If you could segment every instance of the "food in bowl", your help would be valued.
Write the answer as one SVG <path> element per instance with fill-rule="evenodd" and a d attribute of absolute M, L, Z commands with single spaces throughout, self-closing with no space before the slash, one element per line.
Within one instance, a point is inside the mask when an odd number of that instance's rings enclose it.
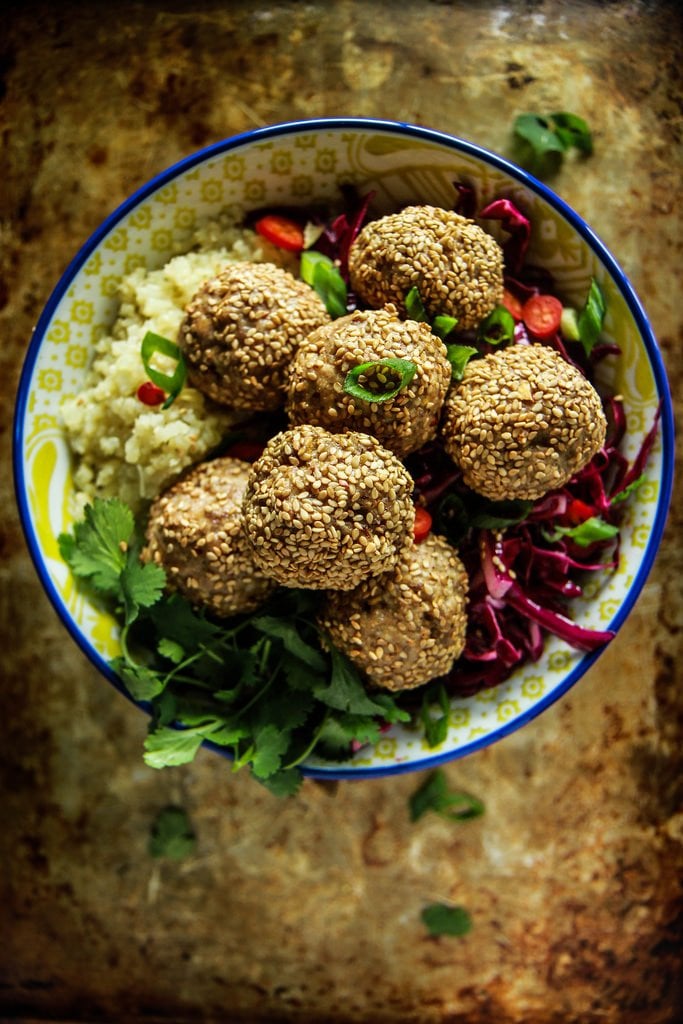
<path fill-rule="evenodd" d="M 193 247 L 195 209 L 210 224 L 220 202 L 239 196 L 230 230 L 249 232 L 259 201 L 269 214 L 296 201 L 301 222 L 310 214 L 319 239 L 307 240 L 303 256 L 320 255 L 300 273 L 324 297 L 333 323 L 355 314 L 352 294 L 333 272 L 336 258 L 343 264 L 359 228 L 415 205 L 454 210 L 480 227 L 505 252 L 504 298 L 475 327 L 459 328 L 424 302 L 418 282 L 401 300 L 400 322 L 418 322 L 443 344 L 454 385 L 465 381 L 473 366 L 504 348 L 546 345 L 582 363 L 572 330 L 600 317 L 600 297 L 607 307 L 604 340 L 620 342 L 624 356 L 616 357 L 600 338 L 595 340 L 596 386 L 607 399 L 607 435 L 597 463 L 593 459 L 567 483 L 541 498 L 494 501 L 469 489 L 432 425 L 416 450 L 396 456 L 413 480 L 412 532 L 405 553 L 441 538 L 460 559 L 468 577 L 467 630 L 457 671 L 410 690 L 379 689 L 365 683 L 352 661 L 321 635 L 321 591 L 280 585 L 264 605 L 235 619 L 201 614 L 175 593 L 162 593 L 165 577 L 153 560 L 141 565 L 130 510 L 96 489 L 84 522 L 64 532 L 63 553 L 73 567 L 94 536 L 111 540 L 109 572 L 101 578 L 126 618 L 117 630 L 92 604 L 59 584 L 75 611 L 64 616 L 90 652 L 105 651 L 131 693 L 153 710 L 145 757 L 153 765 L 188 760 L 204 740 L 232 751 L 235 765 L 251 764 L 255 774 L 278 788 L 295 784 L 299 764 L 308 773 L 347 777 L 422 767 L 489 742 L 537 712 L 575 679 L 590 661 L 575 650 L 593 650 L 608 639 L 643 579 L 632 522 L 661 521 L 659 498 L 654 521 L 643 497 L 656 478 L 659 449 L 638 487 L 645 456 L 654 439 L 652 394 L 664 392 L 654 357 L 630 331 L 625 302 L 633 303 L 608 258 L 556 201 L 489 155 L 424 129 L 347 122 L 311 128 L 274 129 L 220 146 L 131 203 L 81 262 L 77 286 L 99 273 L 94 257 L 113 263 L 120 281 L 134 264 L 136 244 L 149 274 Z M 135 450 L 115 451 L 129 492 L 143 514 L 146 503 L 205 458 L 257 458 L 272 436 L 311 424 L 290 424 L 283 411 L 250 413 L 203 399 L 226 418 L 222 446 L 176 461 L 164 483 L 125 461 Z M 145 339 L 151 334 L 134 398 L 141 416 L 174 414 L 196 387 L 182 382 L 175 331 L 194 292 L 182 303 L 174 302 L 174 327 L 164 330 L 152 318 L 137 324 L 138 372 Z M 377 401 L 386 413 L 419 382 L 416 361 L 382 353 L 335 382 L 346 397 L 355 389 L 358 404 Z M 94 328 L 81 328 L 87 302 L 71 305 L 70 350 L 81 335 L 96 342 L 109 333 L 117 311 L 110 300 L 95 307 Z M 335 220 L 341 191 L 351 179 L 361 195 L 377 190 L 371 205 L 360 203 Z M 548 245 L 555 231 L 561 247 L 567 234 L 580 238 L 581 269 L 564 273 L 577 251 L 569 246 L 559 261 Z M 625 560 L 611 570 L 617 516 L 625 515 L 620 551 L 637 574 L 634 586 L 625 581 Z M 56 346 L 71 292 L 39 331 Z M 581 564 L 599 566 L 600 587 L 589 582 L 581 596 L 576 575 Z M 80 511 L 66 476 L 66 520 L 50 510 L 51 521 L 65 524 Z M 552 320 L 558 305 L 582 310 L 560 333 Z M 647 396 L 640 421 L 634 418 L 633 364 L 639 367 L 636 386 Z M 46 463 L 45 443 L 30 451 L 32 480 Z M 429 167 L 417 196 L 413 179 L 398 168 Z M 305 192 L 302 168 L 319 167 L 315 190 Z M 273 170 L 266 192 L 255 187 L 264 163 Z M 267 262 L 292 260 L 291 245 Z M 629 432 L 624 431 L 622 392 L 629 408 Z M 253 702 L 232 714 L 251 686 Z M 607 598 L 626 595 L 614 614 Z M 185 227 L 182 245 L 172 239 L 178 225 Z M 23 408 L 30 438 L 35 419 Z M 519 258 L 526 241 L 535 259 Z M 302 222 L 288 236 L 306 236 Z M 603 520 L 601 537 L 590 519 Z M 317 428 L 340 439 L 327 424 Z M 220 274 L 218 264 L 202 280 Z"/>
<path fill-rule="evenodd" d="M 230 748 L 237 763 L 250 763 L 256 776 L 280 788 L 306 752 L 325 752 L 326 734 L 340 729 L 349 754 L 388 719 L 415 716 L 415 700 L 402 704 L 402 694 L 457 686 L 461 672 L 471 688 L 480 662 L 479 686 L 488 686 L 491 661 L 499 683 L 522 661 L 539 656 L 546 632 L 560 632 L 573 644 L 595 649 L 609 640 L 610 632 L 575 629 L 559 598 L 581 593 L 578 571 L 605 571 L 618 536 L 620 507 L 637 480 L 631 471 L 612 481 L 600 507 L 579 497 L 584 473 L 605 450 L 608 425 L 603 407 L 620 399 L 599 395 L 591 380 L 601 354 L 596 350 L 605 311 L 602 295 L 593 281 L 597 312 L 587 302 L 574 331 L 561 331 L 562 302 L 539 327 L 523 312 L 528 301 L 546 294 L 525 280 L 525 267 L 506 275 L 502 248 L 476 221 L 451 211 L 414 207 L 374 220 L 354 217 L 356 236 L 345 239 L 346 259 L 317 252 L 328 280 L 338 278 L 333 302 L 319 276 L 309 284 L 271 262 L 231 261 L 200 283 L 171 339 L 152 333 L 160 351 L 188 372 L 189 384 L 213 402 L 252 417 L 265 447 L 250 465 L 227 455 L 202 460 L 156 496 L 146 520 L 146 543 L 139 556 L 148 573 L 137 604 L 152 609 L 157 630 L 162 619 L 160 588 L 172 595 L 170 609 L 187 600 L 184 616 L 228 630 L 237 664 L 263 642 L 236 643 L 234 630 L 270 622 L 271 631 L 293 630 L 283 646 L 290 658 L 331 677 L 329 693 L 317 676 L 285 696 L 292 723 L 282 722 L 280 682 L 293 667 L 278 663 L 265 684 L 251 666 L 233 687 L 207 679 L 206 650 L 188 651 L 171 632 L 155 645 L 159 669 L 130 656 L 120 671 L 136 697 L 150 684 L 157 710 L 171 698 L 173 721 L 152 729 L 149 763 L 165 763 L 159 740 L 166 736 L 177 764 L 177 738 L 169 724 L 208 733 L 185 691 L 200 686 L 209 738 Z M 306 622 L 307 639 L 297 632 L 296 617 L 269 617 L 268 600 L 278 587 L 324 593 L 323 607 Z M 450 463 L 447 481 L 429 501 L 422 474 L 411 475 L 410 466 L 441 458 Z M 145 612 L 125 610 L 128 638 L 140 645 Z M 62 538 L 63 553 L 77 574 L 81 569 L 78 536 Z M 455 498 L 463 505 L 465 524 L 461 537 L 450 528 L 448 508 Z M 561 563 L 559 579 L 536 579 L 544 562 Z M 183 397 L 170 386 L 158 396 L 162 412 Z M 468 613 L 468 595 L 479 574 L 486 590 Z M 486 509 L 488 526 L 470 522 L 470 502 Z M 416 507 L 433 520 L 433 528 L 415 534 Z M 525 305 L 503 304 L 505 286 L 525 297 Z M 285 406 L 288 425 L 258 418 Z M 145 334 L 138 370 L 145 364 Z M 258 707 L 255 724 L 246 712 Z"/>

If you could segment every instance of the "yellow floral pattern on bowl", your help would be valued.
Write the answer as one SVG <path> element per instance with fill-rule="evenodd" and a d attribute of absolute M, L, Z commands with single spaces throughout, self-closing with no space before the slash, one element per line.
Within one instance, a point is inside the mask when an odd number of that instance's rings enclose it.
<path fill-rule="evenodd" d="M 651 422 L 658 400 L 654 374 L 636 323 L 627 302 L 605 266 L 558 209 L 500 168 L 434 139 L 370 127 L 311 131 L 299 130 L 214 151 L 138 201 L 120 217 L 87 256 L 52 311 L 33 369 L 23 429 L 25 494 L 32 527 L 52 585 L 85 642 L 106 660 L 119 651 L 114 620 L 95 609 L 75 588 L 59 555 L 56 538 L 73 520 L 71 458 L 60 421 L 60 402 L 80 389 L 92 344 L 110 327 L 117 310 L 116 289 L 120 278 L 136 266 L 157 267 L 187 248 L 194 227 L 225 209 L 238 216 L 257 206 L 320 203 L 339 208 L 341 184 L 374 192 L 373 208 L 380 214 L 414 201 L 451 207 L 455 200 L 454 180 L 475 185 L 481 205 L 501 195 L 511 198 L 531 217 L 533 232 L 530 258 L 554 273 L 560 295 L 571 304 L 581 304 L 592 275 L 602 286 L 607 302 L 606 335 L 621 348 L 622 358 L 605 360 L 606 382 L 624 397 L 630 428 L 624 454 L 632 458 Z M 497 688 L 454 702 L 448 736 L 440 747 L 431 751 L 416 730 L 396 727 L 343 766 L 346 773 L 406 765 L 432 756 L 454 755 L 512 727 L 562 686 L 581 660 L 581 654 L 551 638 L 539 662 L 520 671 Z M 624 532 L 619 570 L 602 578 L 587 597 L 575 603 L 575 616 L 582 624 L 605 629 L 620 606 L 639 568 L 655 516 L 659 492 L 660 450 L 658 443 L 648 465 L 646 482 L 634 496 L 628 527 Z M 342 767 L 312 760 L 309 765 L 322 772 Z"/>

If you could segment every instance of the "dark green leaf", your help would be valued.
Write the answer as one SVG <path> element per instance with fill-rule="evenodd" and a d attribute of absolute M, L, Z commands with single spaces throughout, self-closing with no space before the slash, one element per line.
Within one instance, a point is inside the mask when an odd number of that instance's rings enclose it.
<path fill-rule="evenodd" d="M 127 554 L 134 532 L 134 518 L 130 508 L 117 499 L 103 499 L 95 498 L 93 504 L 85 507 L 83 520 L 75 524 L 71 535 L 61 534 L 58 541 L 62 556 L 70 567 L 75 576 L 88 581 L 103 594 L 113 596 L 121 594 L 121 575 L 127 566 Z"/>
<path fill-rule="evenodd" d="M 165 675 L 140 664 L 135 664 L 121 657 L 112 660 L 111 667 L 121 679 L 135 701 L 149 701 L 156 697 L 164 690 L 166 683 Z"/>
<path fill-rule="evenodd" d="M 328 664 L 320 651 L 313 647 L 302 638 L 294 622 L 265 615 L 259 615 L 252 620 L 252 625 L 258 630 L 269 636 L 280 639 L 288 652 L 318 672 L 324 672 Z"/>
<path fill-rule="evenodd" d="M 371 715 L 382 714 L 383 710 L 382 706 L 371 699 L 368 695 L 357 671 L 348 658 L 333 648 L 331 652 L 332 666 L 331 678 L 328 686 L 320 686 L 316 688 L 315 695 L 317 699 L 335 709 L 362 715 Z"/>
<path fill-rule="evenodd" d="M 140 608 L 150 607 L 158 601 L 163 592 L 166 579 L 165 573 L 161 566 L 151 563 L 143 565 L 131 551 L 119 579 L 125 607 L 125 624 L 128 625 L 137 618 Z"/>
<path fill-rule="evenodd" d="M 574 114 L 567 112 L 557 112 L 550 115 L 554 131 L 566 148 L 574 147 L 586 155 L 592 154 L 593 150 L 592 134 L 585 120 Z"/>
<path fill-rule="evenodd" d="M 479 799 L 465 792 L 450 790 L 446 776 L 441 769 L 436 769 L 412 795 L 409 801 L 411 820 L 416 821 L 430 810 L 453 821 L 462 821 L 471 819 L 482 815 L 484 811 L 484 805 Z"/>
<path fill-rule="evenodd" d="M 255 776 L 256 780 L 273 794 L 278 797 L 293 796 L 297 793 L 301 786 L 303 779 L 300 771 L 296 768 L 279 770 L 266 778 Z"/>
<path fill-rule="evenodd" d="M 182 808 L 174 806 L 167 806 L 160 811 L 152 825 L 148 849 L 152 857 L 167 857 L 171 859 L 179 860 L 194 852 L 196 845 L 196 837 L 186 813 Z"/>
<path fill-rule="evenodd" d="M 497 501 L 486 501 L 472 511 L 471 523 L 478 529 L 501 529 L 522 522 L 528 515 L 534 503 L 520 499 L 509 499 Z"/>
<path fill-rule="evenodd" d="M 468 933 L 471 929 L 472 924 L 470 915 L 465 908 L 457 906 L 450 906 L 439 903 L 427 905 L 421 912 L 421 917 L 430 934 L 434 936 L 446 935 L 459 937 Z"/>

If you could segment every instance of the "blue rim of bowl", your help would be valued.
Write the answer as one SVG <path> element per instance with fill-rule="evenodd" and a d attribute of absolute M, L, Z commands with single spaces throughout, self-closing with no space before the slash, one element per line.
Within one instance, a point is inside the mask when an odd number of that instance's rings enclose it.
<path fill-rule="evenodd" d="M 559 212 L 596 254 L 618 286 L 645 343 L 661 404 L 662 471 L 655 519 L 642 562 L 625 598 L 606 628 L 618 632 L 631 611 L 649 575 L 662 538 L 671 498 L 674 462 L 674 420 L 668 379 L 657 341 L 641 302 L 615 258 L 587 223 L 552 190 L 518 166 L 479 145 L 438 130 L 406 122 L 369 118 L 318 118 L 274 124 L 235 135 L 193 153 L 155 176 L 118 206 L 93 233 L 70 262 L 50 296 L 36 326 L 27 351 L 18 386 L 13 429 L 13 467 L 15 491 L 21 522 L 29 552 L 43 587 L 68 632 L 97 669 L 119 692 L 143 711 L 146 705 L 135 702 L 101 655 L 90 644 L 70 616 L 44 564 L 29 508 L 23 462 L 24 429 L 30 385 L 42 340 L 57 307 L 74 278 L 99 243 L 140 201 L 199 163 L 247 144 L 303 131 L 332 130 L 339 131 L 366 130 L 396 134 L 435 143 L 490 164 L 536 194 Z M 567 692 L 588 670 L 605 648 L 585 655 L 552 691 L 522 714 L 488 734 L 458 748 L 404 763 L 365 768 L 300 766 L 304 776 L 326 780 L 361 780 L 430 769 L 483 749 L 529 723 Z M 226 750 L 208 740 L 202 745 L 229 759 Z"/>

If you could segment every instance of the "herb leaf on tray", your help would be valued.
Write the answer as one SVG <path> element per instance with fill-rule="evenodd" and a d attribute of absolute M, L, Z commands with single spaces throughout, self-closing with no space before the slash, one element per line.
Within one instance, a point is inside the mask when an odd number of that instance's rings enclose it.
<path fill-rule="evenodd" d="M 72 532 L 59 537 L 60 550 L 76 578 L 85 583 L 122 618 L 121 654 L 110 664 L 135 700 L 148 704 L 151 716 L 143 757 L 148 766 L 159 768 L 191 762 L 205 740 L 229 751 L 235 771 L 249 764 L 253 775 L 277 795 L 294 794 L 301 783 L 300 763 L 314 753 L 338 759 L 351 756 L 355 746 L 377 739 L 383 724 L 411 720 L 390 694 L 369 695 L 352 661 L 328 645 L 315 622 L 316 595 L 304 590 L 282 589 L 255 613 L 213 622 L 177 594 L 164 593 L 165 573 L 158 565 L 140 563 L 133 512 L 118 499 L 96 499 Z"/>

